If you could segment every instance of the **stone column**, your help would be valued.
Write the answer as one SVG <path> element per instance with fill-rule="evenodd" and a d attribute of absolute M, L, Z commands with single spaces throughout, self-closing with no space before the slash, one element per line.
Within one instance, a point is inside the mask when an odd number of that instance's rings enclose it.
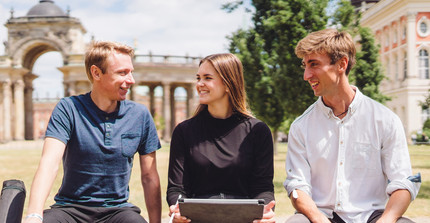
<path fill-rule="evenodd" d="M 152 116 L 155 117 L 155 98 L 154 91 L 156 87 L 156 85 L 152 85 L 148 86 L 149 88 L 149 109 Z"/>
<path fill-rule="evenodd" d="M 25 136 L 24 136 L 26 140 L 30 140 L 34 139 L 34 129 L 33 108 L 33 99 L 32 95 L 34 90 L 32 82 L 32 81 L 38 76 L 33 74 L 29 73 L 24 76 L 24 82 L 25 86 L 24 91 L 24 98 L 25 104 L 24 102 L 25 110 Z"/>
<path fill-rule="evenodd" d="M 25 123 L 25 116 L 24 95 L 24 81 L 22 80 L 16 80 L 14 84 L 14 106 L 15 110 L 14 113 L 15 117 L 14 122 L 14 140 L 23 140 L 25 139 L 24 135 Z"/>
<path fill-rule="evenodd" d="M 186 88 L 187 94 L 187 102 L 186 106 L 187 106 L 186 110 L 187 114 L 187 118 L 190 118 L 192 115 L 195 109 L 195 104 L 194 106 L 195 100 L 194 101 L 195 88 L 195 84 L 188 84 Z"/>
<path fill-rule="evenodd" d="M 2 111 L 3 115 L 4 125 L 3 123 L 4 131 L 4 141 L 8 141 L 12 140 L 12 133 L 11 118 L 12 120 L 11 114 L 12 104 L 11 106 L 12 100 L 11 84 L 10 80 L 6 80 L 3 84 L 3 113 Z"/>
<path fill-rule="evenodd" d="M 75 81 L 71 81 L 67 83 L 66 82 L 65 97 L 76 95 L 76 83 Z"/>
<path fill-rule="evenodd" d="M 126 96 L 126 99 L 130 100 L 135 101 L 135 97 L 136 93 L 135 90 L 136 92 L 136 87 L 140 86 L 137 84 L 135 84 L 131 86 L 129 91 Z"/>
<path fill-rule="evenodd" d="M 162 83 L 163 89 L 163 115 L 165 126 L 164 130 L 163 139 L 168 142 L 171 138 L 171 113 L 170 90 L 171 86 L 169 82 L 164 82 Z"/>
<path fill-rule="evenodd" d="M 169 96 L 170 98 L 170 109 L 171 119 L 170 123 L 171 131 L 171 133 L 176 125 L 176 102 L 174 93 L 177 86 L 172 86 L 174 87 L 171 87 Z"/>
<path fill-rule="evenodd" d="M 418 77 L 417 66 L 418 66 L 417 62 L 416 41 L 416 19 L 417 13 L 415 12 L 408 12 L 407 17 L 407 37 L 406 35 L 407 41 L 407 71 L 408 77 L 406 78 L 420 78 Z"/>

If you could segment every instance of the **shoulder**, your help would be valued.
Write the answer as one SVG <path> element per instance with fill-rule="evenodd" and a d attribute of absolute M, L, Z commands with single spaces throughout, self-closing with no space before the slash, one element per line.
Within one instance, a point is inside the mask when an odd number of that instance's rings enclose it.
<path fill-rule="evenodd" d="M 183 121 L 178 124 L 175 128 L 175 130 L 178 129 L 194 129 L 199 125 L 197 124 L 202 122 L 202 118 L 200 114 L 189 119 Z"/>
<path fill-rule="evenodd" d="M 399 117 L 390 109 L 386 106 L 374 100 L 367 96 L 363 95 L 363 101 L 362 99 L 361 109 L 365 109 L 372 113 L 379 119 L 384 119 L 388 121 L 391 120 L 395 119 L 399 119 Z"/>
<path fill-rule="evenodd" d="M 270 131 L 270 129 L 266 123 L 256 118 L 252 117 L 247 117 L 249 118 L 243 118 L 247 121 L 246 122 L 250 123 L 251 126 L 253 130 L 264 131 Z"/>
<path fill-rule="evenodd" d="M 127 100 L 125 100 L 120 102 L 121 104 L 120 113 L 124 112 L 131 116 L 142 115 L 146 116 L 150 115 L 150 113 L 146 106 L 142 104 L 133 101 Z"/>
<path fill-rule="evenodd" d="M 318 105 L 318 101 L 316 101 L 305 110 L 302 115 L 301 115 L 295 119 L 291 125 L 292 126 L 300 125 L 306 122 L 316 111 Z"/>
<path fill-rule="evenodd" d="M 79 95 L 75 96 L 71 96 L 60 99 L 56 106 L 57 109 L 66 110 L 72 110 L 77 107 L 77 104 L 82 104 L 83 101 L 85 101 L 85 99 L 84 95 Z"/>

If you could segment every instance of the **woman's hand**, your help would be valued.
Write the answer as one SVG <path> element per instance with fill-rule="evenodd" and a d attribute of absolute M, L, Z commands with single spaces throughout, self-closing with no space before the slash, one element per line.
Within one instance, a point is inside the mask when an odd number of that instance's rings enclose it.
<path fill-rule="evenodd" d="M 275 223 L 275 218 L 274 220 L 275 214 L 273 211 L 273 207 L 275 206 L 275 202 L 273 199 L 270 203 L 264 206 L 263 216 L 262 219 L 252 221 L 254 222 L 252 223 Z"/>
<path fill-rule="evenodd" d="M 191 220 L 186 218 L 186 217 L 180 215 L 179 206 L 178 204 L 174 205 L 171 205 L 169 208 L 169 216 L 175 215 L 174 216 L 172 222 L 175 223 L 186 223 L 191 222 Z"/>

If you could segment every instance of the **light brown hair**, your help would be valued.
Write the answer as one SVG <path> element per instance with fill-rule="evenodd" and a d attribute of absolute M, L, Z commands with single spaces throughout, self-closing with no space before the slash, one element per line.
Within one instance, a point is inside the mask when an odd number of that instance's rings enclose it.
<path fill-rule="evenodd" d="M 93 78 L 91 72 L 91 66 L 93 65 L 97 66 L 104 74 L 106 72 L 107 66 L 106 62 L 108 57 L 114 52 L 118 52 L 122 53 L 127 54 L 132 58 L 134 57 L 134 49 L 127 45 L 115 42 L 107 41 L 93 41 L 89 47 L 85 55 L 85 67 L 88 78 L 92 84 Z"/>
<path fill-rule="evenodd" d="M 298 42 L 295 51 L 296 55 L 300 58 L 304 58 L 305 56 L 313 53 L 326 54 L 330 57 L 331 61 L 331 65 L 335 63 L 339 60 L 344 57 L 348 57 L 348 65 L 346 71 L 346 75 L 348 75 L 350 71 L 355 64 L 355 58 L 356 50 L 355 45 L 350 34 L 344 31 L 340 32 L 335 29 L 326 29 L 314 32 L 313 32 Z"/>
<path fill-rule="evenodd" d="M 208 56 L 204 58 L 200 61 L 199 66 L 206 62 L 210 63 L 219 74 L 228 91 L 229 100 L 232 106 L 234 112 L 239 113 L 247 117 L 252 117 L 251 113 L 248 109 L 244 82 L 243 71 L 243 67 L 241 62 L 234 54 L 228 53 L 221 54 L 213 54 Z M 201 103 L 197 108 L 194 115 L 195 116 L 208 106 Z"/>

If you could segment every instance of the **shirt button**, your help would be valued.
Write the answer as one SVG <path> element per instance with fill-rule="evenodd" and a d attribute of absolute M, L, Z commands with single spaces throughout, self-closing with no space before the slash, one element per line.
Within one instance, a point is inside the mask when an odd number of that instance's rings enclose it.
<path fill-rule="evenodd" d="M 109 137 L 110 135 L 110 133 L 106 133 L 106 136 Z"/>
<path fill-rule="evenodd" d="M 337 206 L 340 206 L 342 204 L 338 203 L 337 202 Z"/>
<path fill-rule="evenodd" d="M 112 126 L 109 124 L 107 124 L 106 127 L 109 128 Z"/>
<path fill-rule="evenodd" d="M 343 162 L 340 162 L 341 167 L 343 164 Z"/>
<path fill-rule="evenodd" d="M 109 117 L 105 117 L 105 120 L 109 120 Z"/>
<path fill-rule="evenodd" d="M 341 141 L 340 144 L 343 144 L 343 141 Z"/>
<path fill-rule="evenodd" d="M 340 186 L 343 184 L 340 182 L 337 184 Z"/>

